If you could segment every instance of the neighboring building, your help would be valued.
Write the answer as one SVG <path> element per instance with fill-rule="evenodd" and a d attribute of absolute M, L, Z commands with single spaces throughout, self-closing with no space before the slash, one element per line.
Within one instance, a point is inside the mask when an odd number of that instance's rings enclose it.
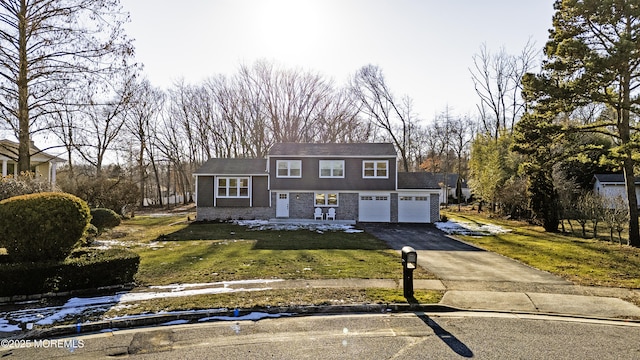
<path fill-rule="evenodd" d="M 388 143 L 316 144 L 280 143 L 271 148 L 266 159 L 211 159 L 195 172 L 197 220 L 232 219 L 270 219 L 275 218 L 316 219 L 317 207 L 325 218 L 331 208 L 335 213 L 335 219 L 365 222 L 398 222 L 429 223 L 439 220 L 439 197 L 440 187 L 429 179 L 426 173 L 397 173 L 397 154 L 393 145 Z"/>
<path fill-rule="evenodd" d="M 595 174 L 592 179 L 593 191 L 597 194 L 610 198 L 621 197 L 626 201 L 627 197 L 624 176 L 623 174 Z M 638 208 L 640 208 L 640 178 L 635 178 L 635 188 Z"/>
<path fill-rule="evenodd" d="M 466 180 L 464 178 L 460 178 L 458 174 L 453 173 L 447 174 L 442 173 L 426 172 L 430 178 L 428 183 L 436 183 L 441 189 L 439 198 L 440 204 L 448 203 L 448 198 L 452 198 L 457 199 L 457 187 L 460 186 L 460 190 L 462 194 L 462 202 L 467 202 L 471 195 L 471 191 L 467 184 Z"/>
<path fill-rule="evenodd" d="M 48 154 L 37 148 L 32 141 L 30 148 L 30 155 L 31 171 L 38 176 L 42 177 L 50 182 L 50 184 L 55 185 L 56 179 L 57 164 L 65 162 L 64 159 Z M 4 139 L 0 139 L 0 159 L 2 172 L 1 174 L 3 177 L 11 175 L 16 176 L 19 174 L 18 167 L 18 143 Z"/>

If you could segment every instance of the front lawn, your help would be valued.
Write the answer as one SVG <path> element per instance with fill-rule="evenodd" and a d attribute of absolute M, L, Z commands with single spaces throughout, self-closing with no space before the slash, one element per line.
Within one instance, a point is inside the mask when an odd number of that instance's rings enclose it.
<path fill-rule="evenodd" d="M 640 249 L 600 240 L 585 239 L 568 234 L 546 232 L 540 227 L 521 222 L 491 218 L 471 212 L 459 212 L 451 210 L 442 213 L 451 219 L 469 222 L 490 223 L 499 225 L 512 231 L 486 236 L 468 236 L 456 235 L 458 238 L 486 249 L 520 261 L 533 267 L 559 275 L 577 284 L 631 288 L 640 288 Z"/>
<path fill-rule="evenodd" d="M 375 278 L 402 279 L 402 270 L 399 254 L 387 247 L 385 243 L 366 233 L 347 233 L 342 231 L 270 230 L 255 231 L 243 226 L 226 223 L 187 223 L 186 216 L 157 218 L 142 216 L 126 220 L 118 227 L 102 236 L 102 240 L 115 240 L 140 254 L 141 261 L 136 280 L 140 285 L 165 285 L 173 283 L 196 283 L 254 279 L 325 279 L 348 278 Z M 414 271 L 414 278 L 435 278 L 423 269 Z M 114 234 L 120 238 L 113 239 Z"/>

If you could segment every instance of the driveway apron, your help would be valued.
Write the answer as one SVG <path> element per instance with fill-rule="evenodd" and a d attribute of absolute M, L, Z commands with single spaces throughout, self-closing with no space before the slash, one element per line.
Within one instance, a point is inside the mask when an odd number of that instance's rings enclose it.
<path fill-rule="evenodd" d="M 569 285 L 570 282 L 549 273 L 528 266 L 498 254 L 481 249 L 452 238 L 432 225 L 392 224 L 364 224 L 365 231 L 386 242 L 392 249 L 400 251 L 404 246 L 412 246 L 418 253 L 418 265 L 428 270 L 441 280 L 451 281 L 517 282 L 562 285 Z"/>

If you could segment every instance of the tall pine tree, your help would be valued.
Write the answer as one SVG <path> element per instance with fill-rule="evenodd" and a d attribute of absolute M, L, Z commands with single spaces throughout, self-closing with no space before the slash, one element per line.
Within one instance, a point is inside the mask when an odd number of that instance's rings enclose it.
<path fill-rule="evenodd" d="M 526 94 L 544 107 L 545 111 L 561 112 L 590 103 L 604 104 L 613 111 L 614 116 L 586 125 L 582 125 L 579 130 L 608 134 L 613 137 L 618 145 L 614 150 L 624 174 L 630 219 L 629 224 L 629 244 L 635 247 L 640 247 L 637 201 L 634 182 L 634 167 L 636 160 L 633 156 L 637 151 L 637 128 L 631 118 L 640 112 L 638 92 L 640 87 L 640 3 L 636 0 L 557 0 L 554 5 L 555 13 L 549 39 L 545 49 L 546 60 L 541 73 L 525 80 Z"/>

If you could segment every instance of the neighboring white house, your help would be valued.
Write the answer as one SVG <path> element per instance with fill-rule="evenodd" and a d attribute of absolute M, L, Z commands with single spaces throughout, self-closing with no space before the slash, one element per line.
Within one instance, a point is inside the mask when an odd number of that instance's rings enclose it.
<path fill-rule="evenodd" d="M 30 148 L 30 154 L 31 170 L 38 176 L 42 177 L 50 182 L 50 184 L 55 185 L 56 179 L 57 164 L 65 162 L 64 159 L 46 153 L 36 147 L 32 141 Z M 4 177 L 11 175 L 16 176 L 19 174 L 18 167 L 18 143 L 5 139 L 0 139 L 0 153 L 1 175 Z"/>
<path fill-rule="evenodd" d="M 609 198 L 621 197 L 626 200 L 627 198 L 624 178 L 624 174 L 595 174 L 592 179 L 593 189 L 595 193 L 603 196 Z M 640 209 L 640 178 L 636 178 L 635 181 L 636 197 L 638 202 L 638 206 Z"/>
<path fill-rule="evenodd" d="M 471 191 L 467 184 L 466 180 L 464 178 L 460 178 L 458 174 L 452 173 L 446 174 L 431 172 L 426 172 L 429 182 L 437 184 L 440 188 L 439 200 L 441 205 L 448 202 L 448 197 L 457 199 L 457 187 L 460 186 L 463 202 L 467 202 L 471 195 Z"/>

